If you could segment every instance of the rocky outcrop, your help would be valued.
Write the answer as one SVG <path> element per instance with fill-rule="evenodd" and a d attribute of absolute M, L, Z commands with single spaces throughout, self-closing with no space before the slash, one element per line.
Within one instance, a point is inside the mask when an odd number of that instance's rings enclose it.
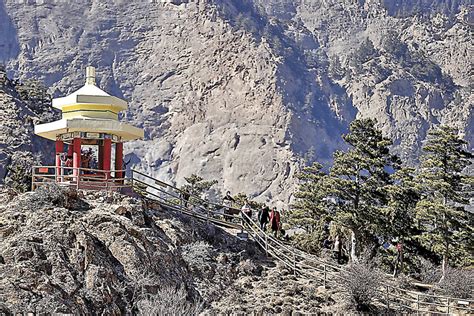
<path fill-rule="evenodd" d="M 162 297 L 164 293 L 174 295 L 169 289 L 182 288 L 187 302 L 201 302 L 206 314 L 255 310 L 277 312 L 284 308 L 289 310 L 316 311 L 323 300 L 306 301 L 305 297 L 316 297 L 312 290 L 315 286 L 311 280 L 298 281 L 286 270 L 267 259 L 260 249 L 250 241 L 244 241 L 221 229 L 163 209 L 153 203 L 116 194 L 68 190 L 52 186 L 48 188 L 42 187 L 33 192 L 18 195 L 11 190 L 0 189 L 0 313 L 23 312 L 119 315 L 140 312 L 147 315 L 144 302 L 158 295 L 157 300 L 150 300 L 159 304 L 178 297 Z M 292 302 L 274 303 L 276 297 L 280 300 L 292 290 L 293 294 Z M 262 298 L 268 301 L 264 306 L 259 305 Z M 229 304 L 229 300 L 236 297 L 240 299 Z M 255 294 L 255 287 L 261 289 L 260 294 Z M 265 289 L 274 289 L 275 295 Z"/>
<path fill-rule="evenodd" d="M 196 173 L 206 178 L 219 180 L 216 195 L 222 190 L 245 193 L 262 201 L 287 202 L 292 192 L 295 174 L 303 162 L 317 159 L 328 165 L 333 151 L 344 146 L 340 136 L 355 117 L 375 117 L 384 132 L 394 139 L 396 151 L 412 163 L 416 162 L 420 145 L 430 127 L 440 123 L 455 125 L 461 129 L 472 145 L 473 141 L 469 46 L 470 40 L 471 9 L 466 1 L 455 1 L 447 8 L 444 1 L 395 1 L 369 0 L 365 1 L 217 0 L 146 2 L 79 1 L 69 2 L 46 1 L 34 5 L 7 0 L 0 10 L 0 15 L 5 17 L 0 34 L 9 49 L 2 54 L 12 75 L 21 78 L 34 76 L 44 81 L 54 96 L 65 95 L 83 83 L 82 69 L 88 64 L 96 65 L 101 88 L 130 101 L 130 108 L 123 118 L 146 130 L 145 140 L 127 144 L 126 151 L 132 165 L 160 178 L 182 184 L 185 176 Z"/>

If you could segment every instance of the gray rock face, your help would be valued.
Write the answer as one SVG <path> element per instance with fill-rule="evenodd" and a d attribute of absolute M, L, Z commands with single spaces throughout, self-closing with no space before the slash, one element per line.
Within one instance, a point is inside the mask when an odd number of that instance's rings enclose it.
<path fill-rule="evenodd" d="M 148 297 L 157 295 L 156 304 L 163 304 L 164 297 L 158 295 L 164 288 L 183 288 L 184 301 L 202 301 L 206 314 L 218 314 L 228 312 L 246 312 L 262 310 L 273 314 L 283 307 L 308 312 L 318 310 L 323 296 L 315 297 L 314 286 L 309 280 L 296 280 L 286 268 L 286 275 L 280 275 L 282 267 L 275 269 L 275 264 L 251 241 L 243 241 L 223 230 L 161 208 L 157 205 L 121 195 L 101 192 L 86 192 L 71 190 L 61 190 L 53 186 L 48 189 L 42 187 L 35 191 L 19 195 L 0 186 L 0 313 L 27 312 L 108 315 L 149 314 L 144 307 Z M 290 301 L 273 304 L 273 300 L 281 300 L 290 293 L 292 297 Z M 239 301 L 229 305 L 229 298 L 243 296 Z M 174 314 L 175 310 L 165 309 L 164 315 Z M 263 290 L 256 294 L 251 284 Z M 264 307 L 258 304 L 263 300 L 268 302 Z M 177 299 L 174 295 L 165 299 Z"/>
<path fill-rule="evenodd" d="M 469 10 L 461 0 L 445 11 L 442 1 L 434 3 L 430 10 L 420 11 L 413 3 L 401 1 L 397 11 L 388 1 L 372 1 L 216 0 L 148 2 L 77 1 L 70 3 L 47 1 L 36 5 L 7 0 L 0 11 L 3 18 L 0 30 L 1 45 L 11 47 L 1 53 L 11 74 L 20 78 L 36 77 L 44 81 L 56 97 L 71 92 L 83 83 L 83 68 L 90 63 L 98 68 L 99 85 L 111 93 L 130 100 L 130 107 L 123 118 L 146 130 L 146 140 L 128 143 L 125 149 L 134 166 L 161 178 L 182 184 L 184 176 L 196 173 L 206 178 L 219 180 L 218 189 L 245 193 L 262 201 L 289 202 L 295 174 L 303 161 L 317 159 L 328 164 L 333 150 L 343 147 L 340 136 L 355 117 L 374 117 L 386 134 L 394 139 L 396 150 L 405 158 L 416 161 L 419 148 L 428 128 L 439 123 L 454 124 L 464 132 L 468 140 L 473 143 L 472 98 L 469 88 Z M 369 55 L 360 48 L 368 37 L 374 47 Z M 390 35 L 400 44 L 390 46 L 386 43 Z M 393 49 L 399 46 L 407 49 L 402 52 Z"/>
<path fill-rule="evenodd" d="M 41 93 L 45 91 L 34 82 L 26 82 L 22 84 L 9 80 L 4 69 L 0 67 L 0 174 L 0 181 L 1 183 L 8 174 L 8 168 L 20 165 L 25 165 L 26 160 L 29 168 L 34 161 L 39 161 L 45 154 L 44 163 L 50 163 L 54 158 L 53 149 L 46 146 L 47 142 L 38 137 L 33 134 L 33 129 L 34 123 L 44 122 L 55 118 L 55 116 L 49 107 L 48 98 Z"/>

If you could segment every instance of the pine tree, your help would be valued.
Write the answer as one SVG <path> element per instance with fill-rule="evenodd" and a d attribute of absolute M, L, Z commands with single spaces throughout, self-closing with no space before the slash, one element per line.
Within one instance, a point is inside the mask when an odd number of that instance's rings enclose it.
<path fill-rule="evenodd" d="M 396 276 L 399 271 L 403 271 L 405 241 L 409 241 L 416 232 L 414 223 L 415 217 L 415 208 L 420 196 L 415 178 L 415 169 L 406 167 L 399 170 L 391 176 L 393 183 L 388 185 L 386 189 L 388 196 L 388 203 L 385 210 L 386 225 L 385 229 L 391 238 L 396 238 L 402 247 L 398 249 L 397 263 L 395 264 L 394 275 Z M 399 263 L 399 269 L 396 268 Z"/>
<path fill-rule="evenodd" d="M 466 142 L 458 136 L 455 129 L 445 126 L 429 130 L 427 141 L 423 147 L 423 152 L 418 180 L 421 186 L 422 198 L 418 203 L 416 209 L 420 227 L 424 231 L 420 236 L 420 241 L 429 247 L 433 251 L 442 256 L 443 279 L 445 274 L 449 260 L 458 252 L 457 258 L 467 255 L 472 262 L 472 252 L 467 248 L 472 247 L 473 225 L 473 214 L 465 209 L 473 192 L 473 177 L 462 173 L 464 169 L 472 163 L 473 155 L 464 149 Z"/>
<path fill-rule="evenodd" d="M 391 184 L 390 172 L 398 168 L 399 161 L 397 157 L 390 154 L 389 147 L 392 142 L 381 134 L 383 133 L 375 128 L 375 121 L 370 119 L 360 119 L 352 122 L 350 126 L 350 133 L 342 137 L 352 147 L 345 152 L 337 151 L 334 155 L 334 164 L 330 171 L 330 176 L 329 180 L 331 193 L 337 202 L 335 219 L 341 225 L 351 230 L 351 259 L 356 261 L 360 248 L 359 242 L 373 245 L 375 236 L 385 232 L 386 220 L 382 208 L 387 202 L 386 186 Z"/>
<path fill-rule="evenodd" d="M 324 225 L 330 221 L 329 204 L 327 200 L 328 192 L 326 187 L 327 175 L 322 169 L 322 165 L 316 162 L 310 166 L 304 167 L 301 173 L 296 176 L 301 181 L 297 191 L 294 195 L 296 198 L 289 211 L 287 220 L 289 224 L 305 229 L 305 233 L 299 234 L 296 243 L 306 250 L 313 252 L 317 252 L 320 248 L 321 243 L 325 236 Z"/>
<path fill-rule="evenodd" d="M 235 207 L 239 207 L 243 206 L 246 202 L 253 210 L 259 210 L 263 208 L 265 206 L 264 203 L 262 203 L 255 201 L 250 198 L 244 193 L 241 192 L 233 196 L 233 198 L 235 202 Z"/>
<path fill-rule="evenodd" d="M 181 190 L 186 191 L 190 194 L 194 196 L 198 197 L 203 193 L 208 191 L 208 190 L 215 184 L 219 182 L 216 180 L 207 181 L 205 180 L 201 177 L 195 174 L 193 174 L 189 177 L 185 177 L 186 184 L 181 187 Z"/>
<path fill-rule="evenodd" d="M 309 232 L 313 231 L 318 224 L 321 217 L 327 216 L 327 203 L 326 201 L 327 193 L 324 189 L 324 181 L 327 176 L 322 170 L 322 165 L 316 162 L 310 166 L 304 167 L 301 173 L 296 176 L 300 181 L 300 183 L 297 191 L 294 195 L 296 199 L 292 205 L 289 214 L 288 220 L 290 224 L 303 228 Z"/>

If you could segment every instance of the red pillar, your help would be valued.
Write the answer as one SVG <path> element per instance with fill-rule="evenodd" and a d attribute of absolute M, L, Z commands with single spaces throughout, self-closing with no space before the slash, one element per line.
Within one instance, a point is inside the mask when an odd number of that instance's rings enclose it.
<path fill-rule="evenodd" d="M 60 156 L 64 149 L 64 144 L 62 140 L 57 139 L 55 143 L 56 158 L 55 162 L 56 170 L 56 180 L 57 182 L 61 182 L 62 180 L 61 176 L 62 176 L 63 171 L 61 168 L 61 156 Z"/>
<path fill-rule="evenodd" d="M 104 149 L 103 142 L 101 141 L 98 146 L 98 168 L 99 170 L 103 170 L 103 157 Z"/>
<path fill-rule="evenodd" d="M 78 180 L 79 170 L 75 168 L 80 168 L 81 166 L 81 139 L 79 138 L 75 138 L 74 137 L 72 146 L 73 148 L 73 175 L 77 182 Z"/>
<path fill-rule="evenodd" d="M 103 154 L 103 170 L 107 171 L 106 172 L 106 175 L 105 173 L 107 179 L 110 178 L 110 172 L 107 172 L 111 170 L 111 139 L 104 139 Z"/>
<path fill-rule="evenodd" d="M 115 177 L 118 178 L 123 178 L 123 172 L 121 171 L 123 167 L 123 143 L 119 142 L 120 143 L 116 143 L 115 154 Z M 124 182 L 122 181 L 124 180 L 119 180 L 120 183 Z"/>

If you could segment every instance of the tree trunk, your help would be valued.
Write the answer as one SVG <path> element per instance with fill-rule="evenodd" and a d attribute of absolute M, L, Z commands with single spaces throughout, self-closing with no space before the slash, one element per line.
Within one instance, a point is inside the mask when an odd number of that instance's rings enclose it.
<path fill-rule="evenodd" d="M 355 230 L 351 230 L 351 251 L 350 255 L 352 263 L 353 262 L 358 262 L 357 252 L 356 247 L 357 249 L 357 242 L 356 235 L 354 231 Z"/>
<path fill-rule="evenodd" d="M 402 241 L 401 245 L 400 254 L 400 270 L 403 274 L 404 260 L 404 244 Z"/>
<path fill-rule="evenodd" d="M 442 275 L 440 281 L 440 282 L 444 280 L 446 273 L 446 272 L 448 265 L 448 260 L 449 252 L 448 254 L 449 249 L 449 245 L 446 245 L 445 251 L 443 255 L 442 262 Z"/>

